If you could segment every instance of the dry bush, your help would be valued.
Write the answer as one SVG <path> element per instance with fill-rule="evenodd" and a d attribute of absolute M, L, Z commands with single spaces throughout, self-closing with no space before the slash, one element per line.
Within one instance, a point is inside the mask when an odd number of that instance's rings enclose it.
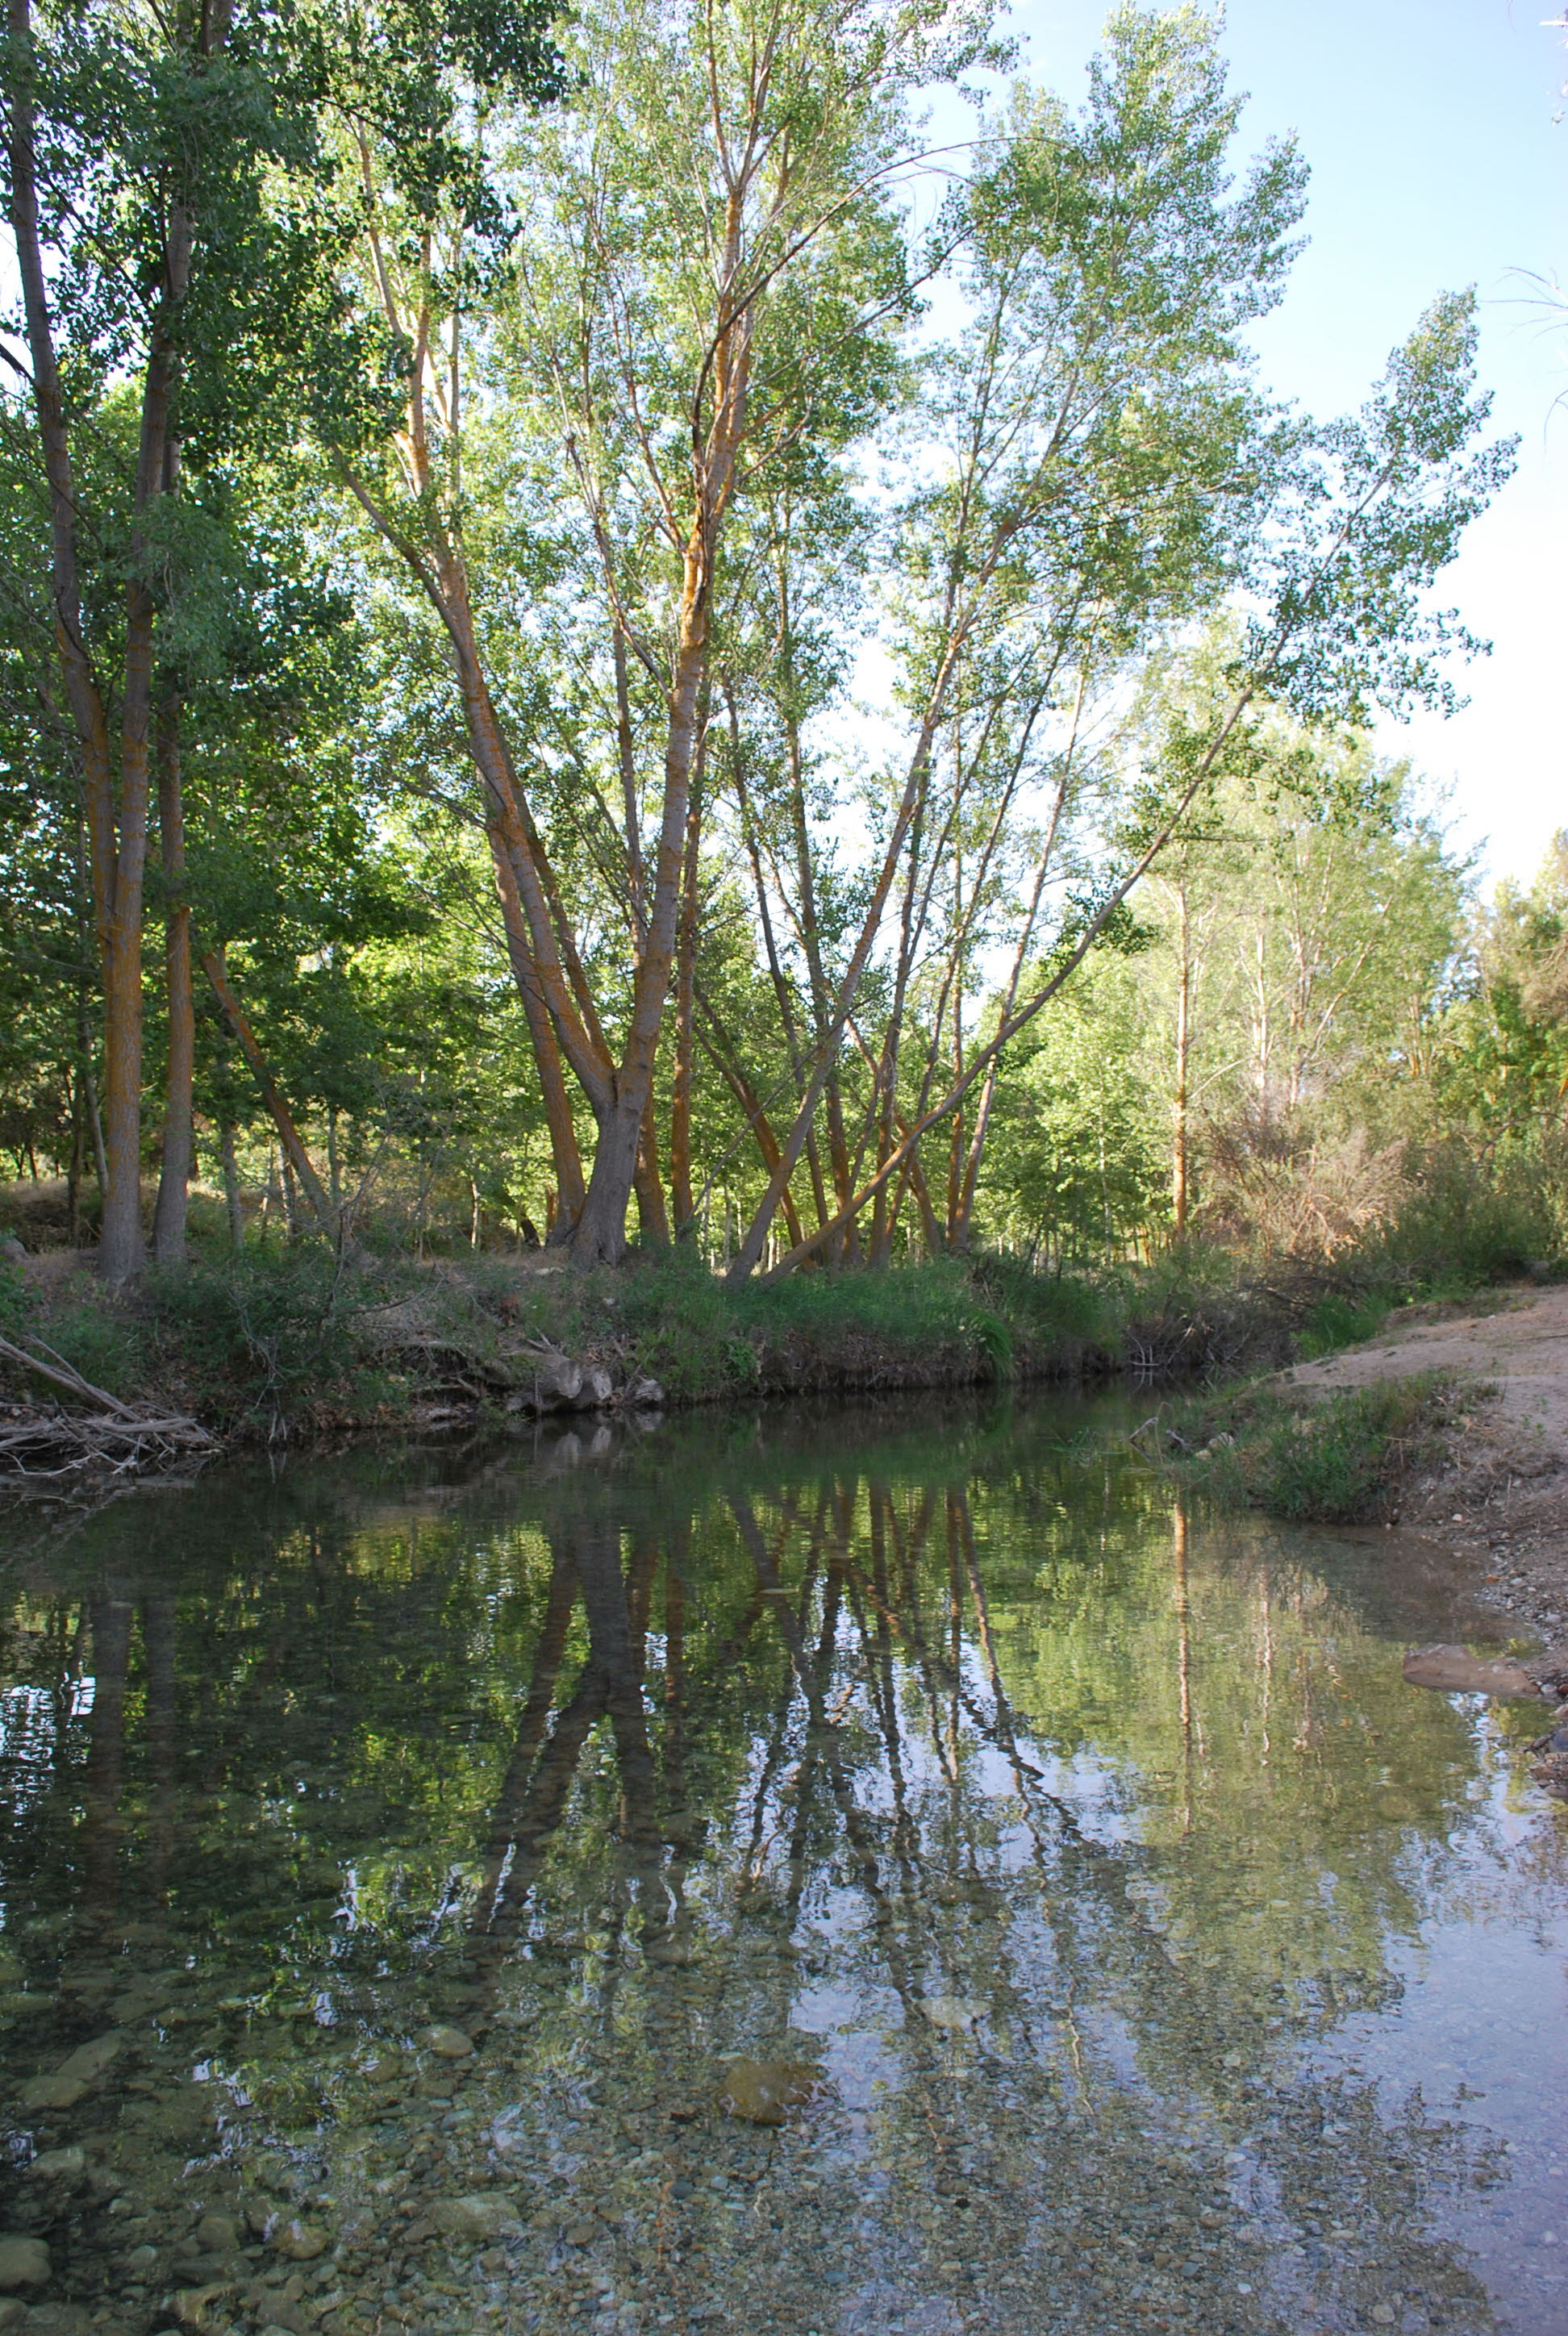
<path fill-rule="evenodd" d="M 1316 1140 L 1300 1123 L 1258 1111 L 1211 1128 L 1204 1142 L 1203 1231 L 1226 1243 L 1251 1247 L 1284 1259 L 1329 1259 L 1351 1248 L 1395 1220 L 1411 1190 L 1404 1142 L 1375 1149 L 1361 1130 L 1329 1141 Z"/>

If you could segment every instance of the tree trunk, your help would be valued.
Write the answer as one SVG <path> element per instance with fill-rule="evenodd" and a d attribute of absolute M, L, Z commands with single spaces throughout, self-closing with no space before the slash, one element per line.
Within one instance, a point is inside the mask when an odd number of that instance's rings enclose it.
<path fill-rule="evenodd" d="M 657 1045 L 670 982 L 685 860 L 686 832 L 706 669 L 708 555 L 701 517 L 694 525 L 686 558 L 678 648 L 671 693 L 663 807 L 646 943 L 637 971 L 632 1007 L 622 1059 L 614 1077 L 614 1105 L 601 1120 L 592 1174 L 572 1245 L 574 1260 L 582 1265 L 618 1260 L 624 1250 L 626 1216 L 635 1174 L 642 1119 L 651 1095 Z"/>
<path fill-rule="evenodd" d="M 640 1234 L 646 1241 L 661 1246 L 668 1246 L 670 1232 L 660 1169 L 653 1095 L 650 1091 L 646 1103 L 640 1129 L 635 1182 Z"/>
<path fill-rule="evenodd" d="M 141 1216 L 141 958 L 152 682 L 154 602 L 146 577 L 150 551 L 145 521 L 151 505 L 170 489 L 170 415 L 178 369 L 170 326 L 188 287 L 191 243 L 190 219 L 177 192 L 168 191 L 161 275 L 145 365 L 130 552 L 122 686 L 118 800 L 105 706 L 83 636 L 77 558 L 78 507 L 64 404 L 54 343 L 37 198 L 30 0 L 7 0 L 12 54 L 7 124 L 13 227 L 50 509 L 55 639 L 80 754 L 102 978 L 105 1167 L 99 1255 L 104 1277 L 117 1282 L 139 1271 L 145 1254 Z"/>
<path fill-rule="evenodd" d="M 95 1182 L 98 1187 L 101 1210 L 108 1184 L 108 1172 L 102 1124 L 95 1077 L 89 1065 L 83 1071 L 83 1087 L 88 1126 L 93 1150 Z"/>
<path fill-rule="evenodd" d="M 285 1160 L 304 1192 L 322 1232 L 336 1243 L 341 1228 L 293 1120 L 284 1102 L 253 1031 L 231 986 L 221 954 L 211 949 L 202 954 L 200 963 L 258 1085 L 278 1135 Z"/>
<path fill-rule="evenodd" d="M 165 963 L 168 1027 L 166 1109 L 161 1175 L 153 1227 L 153 1256 L 160 1266 L 175 1266 L 185 1262 L 189 1188 L 193 1159 L 192 1099 L 195 1043 L 195 1019 L 191 977 L 190 909 L 182 895 L 185 859 L 181 779 L 176 713 L 169 714 L 160 730 L 160 844 L 165 894 Z"/>
<path fill-rule="evenodd" d="M 1178 884 L 1179 947 L 1174 1091 L 1173 1104 L 1172 1177 L 1173 1230 L 1178 1243 L 1185 1239 L 1188 1227 L 1190 1192 L 1188 1143 L 1191 982 L 1192 975 L 1189 914 L 1185 880 Z"/>
<path fill-rule="evenodd" d="M 687 823 L 675 1001 L 675 1062 L 670 1124 L 671 1205 L 677 1238 L 689 1231 L 695 1217 L 691 1164 L 691 1112 L 694 1043 L 694 1007 L 701 801 L 700 788 L 694 786 Z"/>
<path fill-rule="evenodd" d="M 79 1068 L 73 1065 L 69 1073 L 69 1090 L 71 1097 L 71 1146 L 67 1172 L 67 1226 L 68 1246 L 73 1250 L 78 1244 L 80 1227 L 80 1188 L 83 1153 L 83 1101 Z"/>
<path fill-rule="evenodd" d="M 557 1186 L 560 1198 L 562 1235 L 570 1231 L 580 1212 L 585 1189 L 579 1148 L 554 1028 L 534 968 L 525 918 L 505 842 L 495 822 L 489 826 L 494 879 L 502 908 L 509 959 L 530 1032 L 531 1044 L 539 1074 Z"/>
<path fill-rule="evenodd" d="M 238 1253 L 244 1246 L 244 1223 L 243 1206 L 237 1165 L 234 1124 L 226 1118 L 220 1124 L 220 1157 L 228 1222 L 231 1248 Z"/>

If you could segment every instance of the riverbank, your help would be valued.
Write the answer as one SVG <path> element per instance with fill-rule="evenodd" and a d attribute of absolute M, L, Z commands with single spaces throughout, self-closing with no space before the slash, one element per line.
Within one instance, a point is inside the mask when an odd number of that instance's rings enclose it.
<path fill-rule="evenodd" d="M 1179 1410 L 1174 1425 L 1158 1424 L 1162 1462 L 1226 1505 L 1250 1504 L 1297 1521 L 1378 1526 L 1392 1558 L 1419 1568 L 1437 1553 L 1507 1634 L 1511 1630 L 1543 1642 L 1546 1667 L 1568 1668 L 1568 1287 L 1494 1289 L 1460 1302 L 1412 1306 L 1388 1317 L 1376 1336 L 1244 1382 Z"/>
<path fill-rule="evenodd" d="M 1412 1309 L 1378 1338 L 1282 1372 L 1281 1383 L 1317 1395 L 1383 1387 L 1415 1374 L 1439 1373 L 1467 1392 L 1445 1438 L 1441 1459 L 1413 1466 L 1401 1487 L 1397 1522 L 1398 1535 L 1438 1543 L 1459 1558 L 1486 1606 L 1568 1652 L 1568 1287 L 1489 1292 L 1468 1304 Z"/>
<path fill-rule="evenodd" d="M 946 1259 L 884 1270 L 846 1269 L 731 1289 L 684 1251 L 634 1254 L 621 1269 L 580 1275 L 550 1252 L 414 1261 L 404 1257 L 343 1259 L 303 1242 L 199 1258 L 180 1274 L 151 1273 L 131 1291 L 111 1293 L 95 1277 L 88 1253 L 63 1250 L 15 1260 L 0 1271 L 0 1333 L 113 1398 L 187 1415 L 231 1448 L 362 1430 L 458 1426 L 560 1408 L 658 1401 L 675 1407 L 766 1396 L 863 1394 L 1032 1380 L 1090 1381 L 1124 1373 L 1228 1372 L 1281 1364 L 1345 1312 L 1344 1291 L 1323 1275 L 1300 1270 L 1264 1278 L 1218 1254 L 1083 1274 L 1037 1273 L 1007 1258 Z M 23 1407 L 58 1390 L 0 1355 L 0 1397 Z M 568 1399 L 560 1393 L 562 1358 L 581 1378 Z"/>

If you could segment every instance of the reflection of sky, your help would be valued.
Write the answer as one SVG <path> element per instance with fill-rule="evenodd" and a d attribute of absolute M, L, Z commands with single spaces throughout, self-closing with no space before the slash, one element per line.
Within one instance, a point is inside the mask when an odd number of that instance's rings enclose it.
<path fill-rule="evenodd" d="M 1304 2045 L 1280 2032 L 1253 2055 L 1229 2054 L 1234 2098 L 1194 2065 L 1191 2088 L 1147 2064 L 1148 2036 L 1094 1970 L 1065 1971 L 1041 1907 L 1040 1828 L 1016 1818 L 1018 1776 L 1005 1753 L 961 1725 L 957 1788 L 920 1720 L 927 1707 L 920 1674 L 895 1665 L 899 1706 L 909 1722 L 900 1747 L 907 1806 L 919 1811 L 927 1883 L 942 1892 L 935 1829 L 950 1794 L 995 1826 L 978 1867 L 1012 1882 L 989 1957 L 971 1930 L 969 1949 L 991 1965 L 947 1973 L 933 1933 L 919 1976 L 928 2000 L 946 1986 L 975 2003 L 975 2024 L 952 2035 L 949 2049 L 975 2077 L 1015 2064 L 1019 2051 L 1067 2072 L 1063 2021 L 1069 2019 L 1088 2059 L 1075 2071 L 1086 2105 L 1108 2086 L 1153 2141 L 1222 2137 L 1203 2087 L 1251 2138 L 1226 2157 L 1237 2200 L 1280 2249 L 1267 2284 L 1275 2309 L 1306 2302 L 1332 2238 L 1300 2240 L 1268 2146 L 1259 2138 L 1267 2097 L 1304 2080 L 1355 2118 L 1369 2100 L 1398 2151 L 1398 2127 L 1456 2127 L 1466 2142 L 1424 2185 L 1427 2236 L 1467 2257 L 1513 2336 L 1561 2336 L 1568 2322 L 1568 2205 L 1563 2204 L 1562 2130 L 1568 1944 L 1568 1843 L 1553 1813 L 1521 1797 L 1515 1762 L 1486 1710 L 1464 1698 L 1452 1707 L 1468 1720 L 1476 1765 L 1454 1830 L 1446 1841 L 1412 1835 L 1401 1864 L 1417 1926 L 1384 1925 L 1386 1990 L 1379 2009 L 1329 2020 Z M 852 2156 L 870 2152 L 863 2116 L 905 2084 L 906 2005 L 873 1955 L 863 1893 L 836 1883 L 809 1894 L 796 1945 L 828 1969 L 797 1985 L 788 2015 L 793 2029 L 820 2039 L 823 2063 L 851 2117 Z M 1087 1746 L 1062 1759 L 1018 1721 L 1017 1748 L 1038 1776 L 1038 1793 L 1066 1804 L 1085 1837 L 1107 1850 L 1158 1846 L 1162 1797 L 1169 1788 Z M 1125 1893 L 1178 1967 L 1194 1942 L 1166 1860 L 1144 1872 L 1129 1866 Z M 1290 1901 L 1251 1898 L 1243 1855 L 1236 1864 L 1234 1900 L 1200 1944 L 1224 1947 L 1222 1927 L 1290 1908 Z M 894 1805 L 887 1776 L 863 1770 L 855 1778 L 858 1806 L 885 1815 Z M 971 1646 L 961 1667 L 971 1710 L 993 1708 L 984 1663 Z M 1298 1892 L 1330 1903 L 1350 1878 L 1328 1869 L 1294 1877 Z M 1354 2142 L 1355 2125 L 1327 2117 L 1320 2130 L 1330 2156 Z M 969 1872 L 973 1844 L 958 1823 L 952 1870 Z M 1375 2185 L 1356 2218 L 1377 2217 Z"/>
<path fill-rule="evenodd" d="M 0 1768 L 6 1804 L 17 1815 L 34 1806 L 48 1789 L 56 1754 L 56 1695 L 53 1689 L 24 1685 L 0 1689 Z M 92 1711 L 94 1681 L 85 1677 L 64 1690 L 66 1727 Z"/>
<path fill-rule="evenodd" d="M 1416 1939 L 1391 1941 L 1388 1963 L 1401 1984 L 1398 2000 L 1379 2016 L 1351 2015 L 1320 2056 L 1321 2064 L 1368 2080 L 1390 2117 L 1418 2091 L 1427 2116 L 1453 2121 L 1495 2155 L 1494 2186 L 1453 2191 L 1446 2202 L 1443 2233 L 1469 2250 L 1505 2325 L 1521 2336 L 1560 2336 L 1568 2323 L 1568 2202 L 1564 2199 L 1563 2105 L 1568 2064 L 1568 1838 L 1559 1815 L 1534 1801 L 1522 1806 L 1515 1777 L 1488 1713 L 1475 1710 L 1478 1794 L 1443 1856 L 1427 1860 L 1418 1885 L 1428 1913 Z"/>

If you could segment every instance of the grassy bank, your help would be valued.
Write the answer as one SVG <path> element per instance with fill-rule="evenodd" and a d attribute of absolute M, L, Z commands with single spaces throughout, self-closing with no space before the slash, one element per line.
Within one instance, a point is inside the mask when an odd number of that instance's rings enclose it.
<path fill-rule="evenodd" d="M 94 1385 L 123 1398 L 156 1397 L 239 1438 L 396 1423 L 417 1406 L 498 1410 L 531 1377 L 542 1340 L 608 1369 L 618 1385 L 645 1374 L 659 1380 L 672 1404 L 695 1404 L 744 1396 L 944 1387 L 1028 1377 L 1091 1378 L 1135 1367 L 1156 1372 L 1254 1368 L 1324 1342 L 1327 1303 L 1338 1326 L 1348 1304 L 1310 1275 L 1250 1277 L 1223 1256 L 1203 1255 L 1093 1274 L 1040 1274 L 998 1257 L 813 1274 L 732 1290 L 684 1251 L 634 1255 L 622 1269 L 583 1276 L 535 1259 L 476 1256 L 417 1264 L 402 1256 L 343 1262 L 316 1244 L 275 1242 L 200 1253 L 183 1273 L 151 1272 L 132 1292 L 112 1296 L 97 1281 L 84 1255 L 62 1251 L 0 1270 L 0 1333 L 50 1348 Z M 26 1392 L 13 1373 L 6 1394 Z"/>
<path fill-rule="evenodd" d="M 1478 1391 L 1443 1373 L 1423 1373 L 1335 1392 L 1325 1398 L 1276 1384 L 1244 1387 L 1213 1399 L 1186 1404 L 1154 1426 L 1162 1465 L 1180 1480 L 1227 1508 L 1254 1507 L 1290 1521 L 1341 1523 L 1391 1521 L 1398 1514 L 1404 1488 L 1414 1475 L 1443 1466 L 1454 1431 L 1466 1426 Z"/>
<path fill-rule="evenodd" d="M 685 1250 L 634 1253 L 621 1269 L 581 1276 L 548 1257 L 463 1252 L 418 1263 L 401 1251 L 340 1260 L 317 1243 L 253 1236 L 235 1253 L 218 1208 L 198 1196 L 191 1265 L 180 1273 L 152 1272 L 124 1296 L 105 1291 L 84 1252 L 51 1249 L 0 1269 L 0 1333 L 47 1347 L 111 1395 L 179 1406 L 234 1440 L 404 1424 L 412 1418 L 503 1413 L 537 1370 L 541 1340 L 608 1370 L 617 1385 L 648 1375 L 676 1405 L 767 1394 L 876 1391 L 1035 1378 L 1258 1373 L 1375 1335 L 1392 1309 L 1410 1300 L 1457 1294 L 1518 1272 L 1526 1226 L 1460 1187 L 1437 1189 L 1376 1245 L 1329 1263 L 1249 1259 L 1197 1246 L 1147 1265 L 1044 1273 L 998 1255 L 812 1273 L 732 1290 Z M 1272 1461 L 1301 1436 L 1259 1409 L 1247 1425 L 1249 1460 L 1227 1462 L 1215 1482 L 1253 1470 L 1233 1496 L 1262 1499 Z M 1285 1514 L 1347 1514 L 1362 1494 L 1330 1489 L 1337 1461 L 1324 1449 L 1325 1491 Z M 1385 1432 L 1376 1421 L 1346 1416 L 1345 1439 Z M 15 1400 L 39 1394 L 14 1369 L 0 1392 Z"/>

